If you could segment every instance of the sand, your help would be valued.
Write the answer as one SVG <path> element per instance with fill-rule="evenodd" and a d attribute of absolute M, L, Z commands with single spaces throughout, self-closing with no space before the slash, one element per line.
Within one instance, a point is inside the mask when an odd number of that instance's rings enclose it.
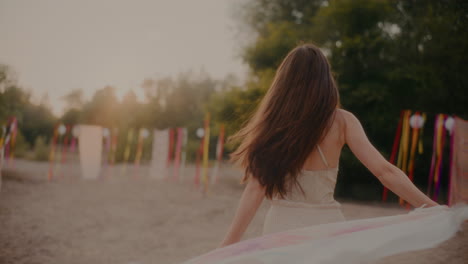
<path fill-rule="evenodd" d="M 204 195 L 193 186 L 194 168 L 190 167 L 185 171 L 187 176 L 182 183 L 165 180 L 157 180 L 148 176 L 145 165 L 138 170 L 138 176 L 132 175 L 135 171 L 131 165 L 124 170 L 121 166 L 108 171 L 105 177 L 98 180 L 82 180 L 79 176 L 80 171 L 77 164 L 72 163 L 62 167 L 56 179 L 47 182 L 48 163 L 40 163 L 18 160 L 15 170 L 10 169 L 4 170 L 3 183 L 0 193 L 0 263 L 30 264 L 37 263 L 58 264 L 71 263 L 108 263 L 117 264 L 178 263 L 215 248 L 221 240 L 229 225 L 242 190 L 238 183 L 239 171 L 225 166 L 222 170 L 222 177 L 218 185 L 210 189 L 208 195 Z M 465 223 L 463 231 L 434 249 L 406 253 L 386 258 L 378 262 L 379 264 L 398 263 L 468 263 L 468 237 Z M 342 201 L 344 214 L 349 219 L 354 219 L 400 214 L 406 212 L 398 207 L 379 204 L 366 204 Z M 245 234 L 244 239 L 260 235 L 263 219 L 268 205 L 265 201 Z"/>

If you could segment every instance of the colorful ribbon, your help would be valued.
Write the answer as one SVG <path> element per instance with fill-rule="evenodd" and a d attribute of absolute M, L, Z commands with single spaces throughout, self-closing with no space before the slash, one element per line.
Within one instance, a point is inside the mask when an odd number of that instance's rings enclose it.
<path fill-rule="evenodd" d="M 213 172 L 211 180 L 212 180 L 211 183 L 214 184 L 218 183 L 219 179 L 219 168 L 222 160 L 224 143 L 224 133 L 225 133 L 223 124 L 221 124 L 220 127 L 217 144 L 216 149 L 216 163 Z"/>
<path fill-rule="evenodd" d="M 127 134 L 127 141 L 126 146 L 124 152 L 124 162 L 122 171 L 122 175 L 126 175 L 127 163 L 129 161 L 131 150 L 131 146 L 133 142 L 134 129 L 130 129 Z"/>
<path fill-rule="evenodd" d="M 51 143 L 49 158 L 49 166 L 48 179 L 49 181 L 53 179 L 54 171 L 54 166 L 55 160 L 54 162 L 55 156 L 55 150 L 58 138 L 58 129 L 59 125 L 57 124 L 54 129 L 53 135 Z"/>
<path fill-rule="evenodd" d="M 135 156 L 135 169 L 134 176 L 138 176 L 139 167 L 140 167 L 141 160 L 143 153 L 143 148 L 145 140 L 148 136 L 149 132 L 144 128 L 141 128 L 139 134 L 137 148 Z"/>
<path fill-rule="evenodd" d="M 182 129 L 183 133 L 182 152 L 181 157 L 181 165 L 180 176 L 181 182 L 184 180 L 185 176 L 185 171 L 186 157 L 187 153 L 186 148 L 188 140 L 188 132 L 187 128 L 184 128 Z"/>
<path fill-rule="evenodd" d="M 405 173 L 407 173 L 407 164 L 408 152 L 409 136 L 410 130 L 409 119 L 411 112 L 410 110 L 406 110 L 404 115 L 402 133 L 402 138 L 400 143 L 400 147 L 397 166 Z M 404 200 L 400 198 L 399 201 L 400 205 L 404 205 Z"/>
<path fill-rule="evenodd" d="M 14 148 L 16 143 L 17 131 L 18 133 L 17 125 L 17 121 L 16 117 L 11 117 L 10 122 L 10 141 L 8 145 L 9 153 L 8 159 L 10 168 L 14 168 L 15 167 L 14 158 Z"/>
<path fill-rule="evenodd" d="M 170 128 L 169 131 L 169 144 L 167 160 L 167 168 L 169 169 L 172 163 L 172 157 L 174 149 L 174 142 L 175 140 L 174 129 Z"/>
<path fill-rule="evenodd" d="M 444 125 L 447 116 L 443 114 L 437 114 L 434 126 L 433 153 L 432 155 L 431 164 L 428 180 L 428 184 L 427 195 L 430 195 L 432 190 L 432 199 L 436 201 L 438 200 L 438 195 L 439 195 L 443 163 L 443 155 L 445 143 L 446 131 Z"/>
<path fill-rule="evenodd" d="M 204 187 L 203 192 L 206 193 L 208 192 L 209 179 L 208 178 L 208 172 L 209 152 L 210 131 L 210 125 L 209 127 L 210 119 L 210 115 L 208 112 L 205 117 L 204 135 L 203 154 L 203 171 L 202 182 L 204 183 Z"/>
<path fill-rule="evenodd" d="M 424 121 L 424 119 L 422 119 L 423 118 L 419 112 L 416 112 L 414 115 L 415 124 L 413 124 L 412 130 L 412 134 L 411 145 L 409 162 L 408 169 L 408 176 L 412 183 L 414 178 L 415 158 L 417 147 L 420 141 L 419 140 L 419 136 L 420 124 L 418 124 L 420 118 Z M 407 209 L 410 209 L 410 204 L 406 202 Z"/>
<path fill-rule="evenodd" d="M 179 181 L 179 173 L 180 167 L 181 155 L 184 138 L 184 129 L 179 127 L 179 128 L 176 129 L 177 135 L 176 147 L 174 159 L 174 163 L 173 178 L 175 181 Z"/>
<path fill-rule="evenodd" d="M 438 161 L 436 164 L 436 171 L 434 176 L 434 180 L 435 188 L 433 195 L 433 200 L 437 202 L 438 198 L 440 188 L 441 178 L 443 163 L 442 164 L 443 158 L 443 152 L 445 144 L 446 133 L 446 129 L 444 129 L 444 123 L 446 119 L 446 115 L 441 114 L 441 124 L 439 128 L 438 139 L 437 149 L 438 153 Z"/>
<path fill-rule="evenodd" d="M 204 139 L 203 137 L 200 142 L 200 144 L 196 154 L 196 171 L 194 179 L 194 184 L 196 189 L 198 189 L 200 184 L 200 169 L 201 157 L 203 153 Z"/>

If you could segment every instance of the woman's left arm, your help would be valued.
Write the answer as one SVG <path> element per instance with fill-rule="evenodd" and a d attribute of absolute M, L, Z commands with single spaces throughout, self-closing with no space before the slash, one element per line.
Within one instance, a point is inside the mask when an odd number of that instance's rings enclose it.
<path fill-rule="evenodd" d="M 228 231 L 224 239 L 218 247 L 223 247 L 231 244 L 239 242 L 241 238 L 251 221 L 255 215 L 265 196 L 265 190 L 263 186 L 262 187 L 256 178 L 250 177 L 245 188 L 243 193 L 240 199 L 239 205 L 236 211 L 234 218 Z"/>

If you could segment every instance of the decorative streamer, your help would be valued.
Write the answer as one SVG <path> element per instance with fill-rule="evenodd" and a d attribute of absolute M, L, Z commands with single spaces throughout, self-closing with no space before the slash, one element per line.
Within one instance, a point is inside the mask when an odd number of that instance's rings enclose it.
<path fill-rule="evenodd" d="M 413 183 L 414 175 L 415 159 L 417 147 L 419 143 L 419 132 L 420 128 L 422 128 L 424 124 L 424 120 L 420 113 L 416 112 L 410 119 L 410 125 L 412 129 L 412 138 L 411 142 L 410 155 L 408 169 L 408 176 L 409 178 Z M 411 204 L 407 203 L 406 204 L 407 209 L 410 209 L 410 205 Z"/>
<path fill-rule="evenodd" d="M 68 124 L 66 127 L 65 125 L 65 130 L 63 142 L 62 148 L 61 153 L 62 151 L 61 158 L 61 162 L 62 166 L 64 166 L 66 162 L 67 158 L 68 140 L 68 134 L 70 134 L 70 127 Z M 60 175 L 60 177 L 63 177 L 63 170 Z"/>
<path fill-rule="evenodd" d="M 397 129 L 396 130 L 395 137 L 393 142 L 392 151 L 389 161 L 390 163 L 395 164 L 396 155 L 398 150 L 398 146 L 400 141 L 402 126 L 402 122 L 405 112 L 403 111 L 400 112 L 400 117 L 398 123 Z M 382 200 L 385 202 L 387 200 L 388 194 L 388 187 L 387 189 L 384 185 L 383 195 L 382 193 Z"/>
<path fill-rule="evenodd" d="M 219 170 L 220 164 L 222 160 L 223 153 L 224 139 L 224 125 L 222 124 L 221 123 L 220 127 L 218 139 L 216 149 L 216 163 L 214 168 L 213 171 L 211 179 L 211 183 L 214 184 L 218 183 L 219 177 Z"/>
<path fill-rule="evenodd" d="M 75 125 L 74 127 L 73 125 L 71 136 L 71 142 L 69 148 L 69 152 L 71 153 L 75 153 L 76 149 L 77 142 L 79 135 L 79 126 Z"/>
<path fill-rule="evenodd" d="M 184 129 L 182 128 L 178 128 L 176 129 L 177 133 L 177 137 L 175 154 L 174 161 L 173 178 L 175 181 L 179 181 L 179 176 L 180 164 L 182 147 L 184 139 Z"/>
<path fill-rule="evenodd" d="M 208 191 L 209 180 L 208 173 L 209 152 L 210 129 L 209 125 L 210 121 L 210 115 L 208 112 L 205 117 L 204 139 L 203 150 L 203 170 L 202 181 L 204 185 L 204 190 L 202 191 L 206 194 Z"/>
<path fill-rule="evenodd" d="M 181 163 L 181 167 L 180 178 L 182 183 L 185 177 L 185 173 L 186 157 L 186 148 L 188 140 L 188 132 L 187 128 L 183 128 L 183 139 L 182 146 Z"/>
<path fill-rule="evenodd" d="M 420 132 L 418 146 L 418 152 L 419 154 L 423 154 L 424 151 L 422 139 L 423 139 L 424 131 L 424 127 L 423 125 L 420 129 Z M 422 116 L 423 124 L 425 124 L 427 117 L 426 113 L 422 113 Z"/>
<path fill-rule="evenodd" d="M 437 114 L 434 129 L 433 152 L 432 156 L 431 165 L 428 182 L 428 187 L 427 194 L 430 195 L 432 190 L 432 199 L 436 201 L 438 200 L 443 164 L 443 158 L 445 142 L 446 134 L 446 130 L 444 124 L 447 118 L 447 116 L 443 114 Z"/>
<path fill-rule="evenodd" d="M 5 134 L 4 151 L 4 158 L 7 162 L 8 160 L 9 152 L 11 135 L 11 131 L 10 126 L 8 121 L 5 127 Z"/>
<path fill-rule="evenodd" d="M 205 133 L 204 128 L 198 128 L 196 132 L 197 137 L 201 139 L 200 142 L 200 144 L 196 154 L 196 172 L 194 180 L 194 184 L 196 189 L 199 189 L 200 182 L 200 178 L 201 156 L 203 155 L 204 143 L 204 135 Z"/>
<path fill-rule="evenodd" d="M 404 121 L 404 129 L 403 134 L 404 132 L 403 154 L 402 169 L 406 174 L 408 171 L 408 151 L 410 139 L 410 130 L 409 119 L 411 112 L 412 111 L 407 111 L 407 114 Z"/>
<path fill-rule="evenodd" d="M 200 177 L 201 157 L 203 154 L 204 138 L 202 138 L 200 142 L 200 145 L 197 151 L 196 156 L 196 172 L 194 180 L 194 184 L 196 189 L 198 189 L 200 186 Z"/>
<path fill-rule="evenodd" d="M 169 129 L 163 130 L 154 130 L 153 135 L 152 158 L 151 162 L 150 171 L 152 177 L 159 179 L 163 179 L 167 177 L 168 172 L 167 163 L 169 143 L 168 141 Z"/>
<path fill-rule="evenodd" d="M 49 160 L 49 166 L 48 179 L 49 181 L 53 179 L 55 158 L 55 151 L 58 138 L 58 129 L 59 125 L 56 125 L 54 129 L 51 145 L 50 149 Z"/>
<path fill-rule="evenodd" d="M 60 124 L 58 128 L 58 136 L 57 151 L 56 165 L 54 171 L 54 175 L 58 175 L 61 176 L 62 166 L 62 162 L 61 164 L 62 158 L 62 154 L 64 147 L 64 140 L 66 133 L 67 129 L 65 125 L 64 124 Z"/>
<path fill-rule="evenodd" d="M 435 187 L 433 195 L 433 200 L 436 201 L 438 200 L 439 190 L 440 190 L 440 186 L 443 163 L 442 164 L 443 158 L 443 152 L 445 144 L 446 130 L 445 128 L 444 130 L 444 123 L 447 116 L 443 114 L 442 113 L 441 126 L 439 127 L 438 142 L 437 147 L 438 157 L 438 161 L 436 164 L 436 171 L 434 177 L 434 187 Z"/>
<path fill-rule="evenodd" d="M 134 132 L 133 129 L 130 129 L 127 134 L 127 141 L 126 146 L 124 152 L 124 162 L 122 171 L 122 175 L 126 175 L 127 166 L 127 162 L 129 161 L 131 151 L 131 147 L 133 140 L 133 136 Z"/>
<path fill-rule="evenodd" d="M 169 169 L 172 163 L 172 157 L 174 149 L 174 141 L 175 134 L 174 136 L 175 130 L 171 128 L 169 128 L 169 146 L 167 154 L 167 168 Z"/>
<path fill-rule="evenodd" d="M 408 114 L 408 110 L 404 110 L 404 113 L 402 123 L 401 140 L 400 138 L 399 146 L 397 162 L 397 167 L 401 169 L 404 167 L 402 167 L 403 155 L 403 151 L 405 140 L 405 135 L 406 137 L 405 131 L 406 131 L 405 127 L 406 121 Z"/>
<path fill-rule="evenodd" d="M 111 133 L 109 128 L 103 128 L 102 131 L 103 138 L 104 144 L 104 158 L 103 163 L 105 167 L 109 164 L 110 145 L 111 137 Z"/>
<path fill-rule="evenodd" d="M 444 128 L 444 123 L 445 117 L 442 113 L 439 116 L 439 123 L 437 128 L 436 141 L 436 160 L 434 172 L 434 180 L 433 178 L 434 184 L 434 188 L 432 194 L 432 199 L 435 200 L 437 199 L 437 186 L 439 182 L 439 174 L 441 165 L 441 160 L 440 156 L 442 148 L 441 149 L 442 143 L 442 135 Z"/>
<path fill-rule="evenodd" d="M 135 157 L 135 162 L 134 160 L 135 166 L 135 167 L 139 167 L 140 165 L 143 149 L 143 145 L 145 137 L 143 128 L 141 128 L 138 135 L 137 147 Z"/>
<path fill-rule="evenodd" d="M 12 169 L 13 168 L 15 167 L 14 158 L 14 150 L 16 142 L 17 132 L 18 132 L 17 125 L 17 121 L 16 117 L 11 117 L 10 128 L 10 141 L 8 145 L 9 151 L 9 155 L 8 157 L 9 165 Z"/>
<path fill-rule="evenodd" d="M 135 169 L 134 176 L 138 176 L 138 173 L 141 161 L 141 158 L 143 154 L 143 148 L 145 140 L 149 135 L 149 131 L 146 129 L 141 127 L 138 138 L 138 143 L 135 158 Z"/>
<path fill-rule="evenodd" d="M 442 133 L 444 120 L 444 115 L 439 113 L 438 118 L 438 123 L 437 130 L 434 136 L 435 136 L 436 140 L 435 151 L 436 158 L 435 163 L 433 178 L 432 180 L 434 185 L 432 191 L 432 199 L 436 199 L 436 195 L 435 191 L 437 188 L 439 168 L 440 168 L 440 149 L 442 137 L 441 138 Z"/>
<path fill-rule="evenodd" d="M 3 124 L 1 128 L 2 129 L 2 133 L 0 139 L 0 188 L 1 190 L 2 176 L 2 172 L 3 166 L 5 145 L 7 142 L 6 136 L 7 137 L 6 132 L 7 134 L 6 128 Z"/>
<path fill-rule="evenodd" d="M 2 148 L 2 152 L 3 154 L 3 149 L 5 141 L 6 133 L 6 128 L 3 124 L 1 127 L 0 145 L 1 150 Z"/>
<path fill-rule="evenodd" d="M 115 163 L 117 150 L 118 136 L 118 129 L 116 128 L 115 127 L 112 131 L 111 136 L 111 143 L 110 152 L 111 150 L 110 159 L 110 163 L 112 167 Z"/>
<path fill-rule="evenodd" d="M 405 173 L 407 173 L 407 164 L 408 154 L 409 134 L 410 130 L 409 121 L 409 117 L 411 113 L 411 111 L 410 110 L 406 110 L 405 115 L 403 120 L 403 124 L 402 139 L 400 143 L 399 163 L 401 170 Z M 404 205 L 404 200 L 400 198 L 399 201 L 400 205 Z"/>
<path fill-rule="evenodd" d="M 436 161 L 437 145 L 437 141 L 438 129 L 440 121 L 440 115 L 436 115 L 434 124 L 433 143 L 432 153 L 430 170 L 428 178 L 428 183 L 427 194 L 429 197 L 431 192 L 432 186 L 432 184 L 434 176 L 434 170 Z"/>
<path fill-rule="evenodd" d="M 110 144 L 111 138 L 111 133 L 109 128 L 103 128 L 102 130 L 102 134 L 104 143 L 103 150 L 103 176 L 106 177 L 108 176 L 109 169 L 108 171 L 110 160 L 110 148 L 111 142 Z"/>

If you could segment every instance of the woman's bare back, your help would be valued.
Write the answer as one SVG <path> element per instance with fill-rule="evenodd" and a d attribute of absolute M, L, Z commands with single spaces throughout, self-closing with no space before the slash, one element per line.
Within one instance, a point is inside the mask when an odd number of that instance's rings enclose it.
<path fill-rule="evenodd" d="M 345 143 L 345 118 L 343 114 L 343 110 L 337 109 L 332 125 L 323 139 L 319 144 L 322 151 L 328 163 L 328 168 L 327 167 L 322 160 L 318 151 L 316 147 L 313 151 L 312 151 L 304 163 L 303 170 L 322 170 L 326 169 L 331 168 L 337 168 L 339 163 L 340 154 Z"/>

